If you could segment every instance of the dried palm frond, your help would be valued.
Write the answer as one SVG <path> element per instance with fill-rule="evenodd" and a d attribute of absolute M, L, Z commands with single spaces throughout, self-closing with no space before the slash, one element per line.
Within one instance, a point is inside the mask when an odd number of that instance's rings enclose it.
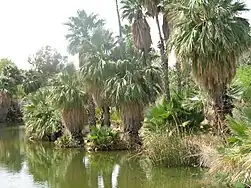
<path fill-rule="evenodd" d="M 150 49 L 152 42 L 150 31 L 150 27 L 145 18 L 143 18 L 135 20 L 132 26 L 133 40 L 134 44 L 136 47 L 137 48 L 146 51 L 144 52 L 148 52 Z"/>

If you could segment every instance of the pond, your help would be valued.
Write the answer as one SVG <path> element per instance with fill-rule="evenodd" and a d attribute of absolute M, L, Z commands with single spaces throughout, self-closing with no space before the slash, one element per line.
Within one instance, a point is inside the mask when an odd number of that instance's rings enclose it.
<path fill-rule="evenodd" d="M 134 155 L 127 152 L 113 152 L 87 153 L 82 150 L 76 149 L 55 149 L 52 144 L 46 143 L 32 143 L 25 139 L 24 130 L 20 128 L 6 128 L 0 130 L 0 187 L 7 188 L 156 188 L 198 188 L 202 187 L 199 183 L 201 171 L 195 168 L 183 169 L 171 168 L 154 168 L 149 166 L 142 160 L 138 160 Z"/>

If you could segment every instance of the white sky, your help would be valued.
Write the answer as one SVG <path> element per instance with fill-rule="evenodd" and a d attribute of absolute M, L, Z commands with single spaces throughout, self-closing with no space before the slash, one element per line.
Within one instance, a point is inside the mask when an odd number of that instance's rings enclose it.
<path fill-rule="evenodd" d="M 67 21 L 68 17 L 76 15 L 77 9 L 84 9 L 89 13 L 93 12 L 99 14 L 101 18 L 106 19 L 107 27 L 116 33 L 118 31 L 116 10 L 115 4 L 115 0 L 40 0 L 0 0 L 0 22 L 1 26 L 0 33 L 0 58 L 7 57 L 13 60 L 20 68 L 26 68 L 29 66 L 27 62 L 28 56 L 33 54 L 40 48 L 45 45 L 50 45 L 64 55 L 68 55 L 66 48 L 67 48 L 67 42 L 64 37 L 67 32 L 67 28 L 62 24 Z M 157 40 L 158 36 L 155 28 L 153 26 L 153 41 Z M 246 0 L 248 6 L 251 10 L 251 0 Z M 244 15 L 250 19 L 251 19 L 251 12 Z M 151 26 L 156 24 L 151 20 Z"/>

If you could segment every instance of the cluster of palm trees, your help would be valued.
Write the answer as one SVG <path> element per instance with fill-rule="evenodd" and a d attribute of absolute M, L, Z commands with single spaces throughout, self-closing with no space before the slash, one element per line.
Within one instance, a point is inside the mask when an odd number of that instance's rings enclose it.
<path fill-rule="evenodd" d="M 214 0 L 210 1 L 204 0 L 122 0 L 120 3 L 116 0 L 116 8 L 118 15 L 120 36 L 116 38 L 112 32 L 105 28 L 105 21 L 94 14 L 89 15 L 83 10 L 78 10 L 76 16 L 70 17 L 66 24 L 68 31 L 66 38 L 69 42 L 68 49 L 72 55 L 78 55 L 80 68 L 77 78 L 71 77 L 74 81 L 80 80 L 78 84 L 85 92 L 85 96 L 80 97 L 78 93 L 70 92 L 68 96 L 78 98 L 71 105 L 62 107 L 65 124 L 69 124 L 69 130 L 73 131 L 73 124 L 83 124 L 86 120 L 74 117 L 74 113 L 81 115 L 85 118 L 89 117 L 89 124 L 96 125 L 95 108 L 99 106 L 102 110 L 102 124 L 110 127 L 110 108 L 114 107 L 120 110 L 125 132 L 129 133 L 131 138 L 137 138 L 144 118 L 144 108 L 155 100 L 158 95 L 163 94 L 168 102 L 171 96 L 169 87 L 168 68 L 168 53 L 171 49 L 175 51 L 178 61 L 189 66 L 197 83 L 209 96 L 213 103 L 216 122 L 221 126 L 224 114 L 223 96 L 227 87 L 235 76 L 236 62 L 241 53 L 247 50 L 250 44 L 249 25 L 247 20 L 238 15 L 247 9 L 245 4 L 231 0 Z M 147 17 L 155 18 L 159 34 L 159 49 L 160 59 L 157 51 L 152 48 L 152 42 L 150 30 L 150 26 L 147 21 Z M 87 111 L 80 109 L 82 100 L 87 103 Z M 122 19 L 128 21 L 130 25 L 122 26 Z M 61 100 L 60 96 L 54 95 L 54 100 Z M 164 21 L 161 28 L 159 20 Z M 63 101 L 58 101 L 61 106 Z M 58 90 L 64 91 L 63 87 Z"/>

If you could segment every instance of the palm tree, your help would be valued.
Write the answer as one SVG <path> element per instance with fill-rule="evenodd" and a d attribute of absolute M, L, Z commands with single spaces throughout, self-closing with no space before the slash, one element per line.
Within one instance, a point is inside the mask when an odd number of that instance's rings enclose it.
<path fill-rule="evenodd" d="M 82 47 L 82 44 L 83 40 L 89 40 L 91 37 L 96 28 L 103 27 L 105 23 L 104 19 L 99 19 L 97 14 L 90 13 L 92 14 L 88 15 L 84 10 L 78 10 L 77 12 L 77 16 L 71 17 L 69 19 L 64 25 L 68 26 L 68 34 L 66 35 L 66 39 L 67 39 L 69 43 L 68 48 L 69 53 L 73 55 L 75 55 L 79 53 Z"/>
<path fill-rule="evenodd" d="M 101 107 L 103 111 L 102 123 L 100 124 L 110 126 L 110 112 L 109 103 L 101 94 L 104 86 L 105 78 L 104 74 L 107 74 L 109 70 L 109 67 L 107 67 L 107 63 L 110 59 L 111 51 L 116 44 L 112 35 L 114 35 L 110 31 L 102 28 L 98 28 L 95 32 L 89 41 L 84 41 L 82 46 L 82 50 L 79 56 L 81 68 L 81 70 L 83 77 L 84 83 L 87 85 L 89 93 L 91 93 L 96 105 Z"/>
<path fill-rule="evenodd" d="M 104 92 L 112 101 L 116 106 L 119 106 L 124 127 L 124 132 L 128 134 L 132 144 L 139 141 L 138 132 L 142 126 L 143 116 L 143 111 L 145 106 L 149 104 L 153 96 L 157 97 L 156 96 L 161 89 L 159 84 L 160 82 L 160 76 L 159 76 L 161 72 L 159 68 L 150 64 L 146 65 L 142 62 L 142 57 L 134 56 L 129 56 L 129 58 L 124 60 L 120 60 L 115 63 L 110 62 L 110 66 L 113 73 L 107 80 L 105 85 L 106 85 Z"/>
<path fill-rule="evenodd" d="M 166 6 L 166 10 L 175 24 L 171 39 L 172 43 L 178 57 L 182 59 L 184 63 L 191 63 L 193 76 L 200 87 L 206 91 L 212 100 L 215 114 L 215 120 L 218 126 L 218 130 L 222 130 L 224 123 L 224 109 L 223 96 L 226 86 L 231 83 L 235 75 L 236 67 L 236 62 L 239 56 L 247 49 L 250 44 L 250 28 L 247 20 L 239 16 L 241 12 L 247 10 L 245 4 L 231 0 L 214 0 L 209 2 L 206 0 L 197 1 L 191 0 L 179 0 Z"/>
<path fill-rule="evenodd" d="M 169 82 L 168 71 L 168 59 L 166 54 L 165 44 L 164 40 L 166 39 L 167 40 L 169 36 L 169 29 L 167 21 L 164 16 L 163 19 L 163 27 L 162 25 L 163 32 L 165 37 L 162 36 L 162 33 L 159 21 L 159 14 L 161 10 L 160 5 L 161 1 L 159 0 L 135 0 L 137 1 L 131 0 L 124 0 L 122 1 L 123 7 L 122 6 L 123 11 L 122 17 L 127 18 L 131 23 L 133 20 L 133 27 L 132 31 L 135 45 L 138 49 L 142 49 L 143 46 L 146 54 L 147 52 L 148 54 L 151 44 L 152 44 L 150 32 L 150 28 L 146 20 L 146 17 L 143 12 L 146 7 L 147 11 L 146 15 L 150 16 L 154 18 L 155 18 L 159 33 L 160 42 L 159 46 L 161 55 L 162 64 L 163 68 L 165 71 L 164 76 L 165 74 L 164 82 L 165 80 L 165 89 L 166 99 L 169 100 L 170 98 Z"/>
<path fill-rule="evenodd" d="M 133 42 L 137 49 L 142 50 L 145 54 L 146 56 L 150 50 L 150 49 L 152 42 L 150 31 L 150 27 L 143 12 L 143 8 L 141 5 L 139 0 L 122 0 L 121 2 L 123 6 L 122 7 L 122 19 L 128 19 L 129 23 L 133 25 L 132 26 Z"/>
<path fill-rule="evenodd" d="M 77 12 L 77 16 L 72 17 L 71 16 L 66 24 L 64 25 L 68 26 L 68 33 L 65 38 L 69 41 L 68 50 L 70 54 L 74 55 L 78 54 L 80 58 L 80 53 L 83 47 L 83 42 L 89 41 L 93 35 L 93 34 L 96 30 L 96 29 L 104 26 L 105 22 L 103 19 L 99 19 L 97 14 L 93 14 L 93 13 L 89 15 L 83 10 L 78 10 Z M 89 124 L 92 125 L 96 125 L 96 117 L 95 108 L 96 108 L 92 97 L 90 93 L 89 96 L 88 102 L 89 114 Z"/>
<path fill-rule="evenodd" d="M 57 76 L 57 78 L 54 82 L 51 88 L 51 93 L 49 98 L 56 107 L 58 109 L 61 111 L 61 115 L 63 126 L 67 129 L 70 134 L 74 136 L 78 136 L 86 125 L 87 125 L 88 117 L 86 106 L 88 98 L 88 95 L 82 90 L 82 86 L 81 81 L 77 75 L 76 71 L 70 70 L 65 70 Z"/>
<path fill-rule="evenodd" d="M 123 38 L 122 33 L 122 29 L 121 18 L 119 10 L 118 0 L 115 0 L 116 5 L 116 9 L 118 20 L 119 30 L 120 44 L 122 42 Z"/>

